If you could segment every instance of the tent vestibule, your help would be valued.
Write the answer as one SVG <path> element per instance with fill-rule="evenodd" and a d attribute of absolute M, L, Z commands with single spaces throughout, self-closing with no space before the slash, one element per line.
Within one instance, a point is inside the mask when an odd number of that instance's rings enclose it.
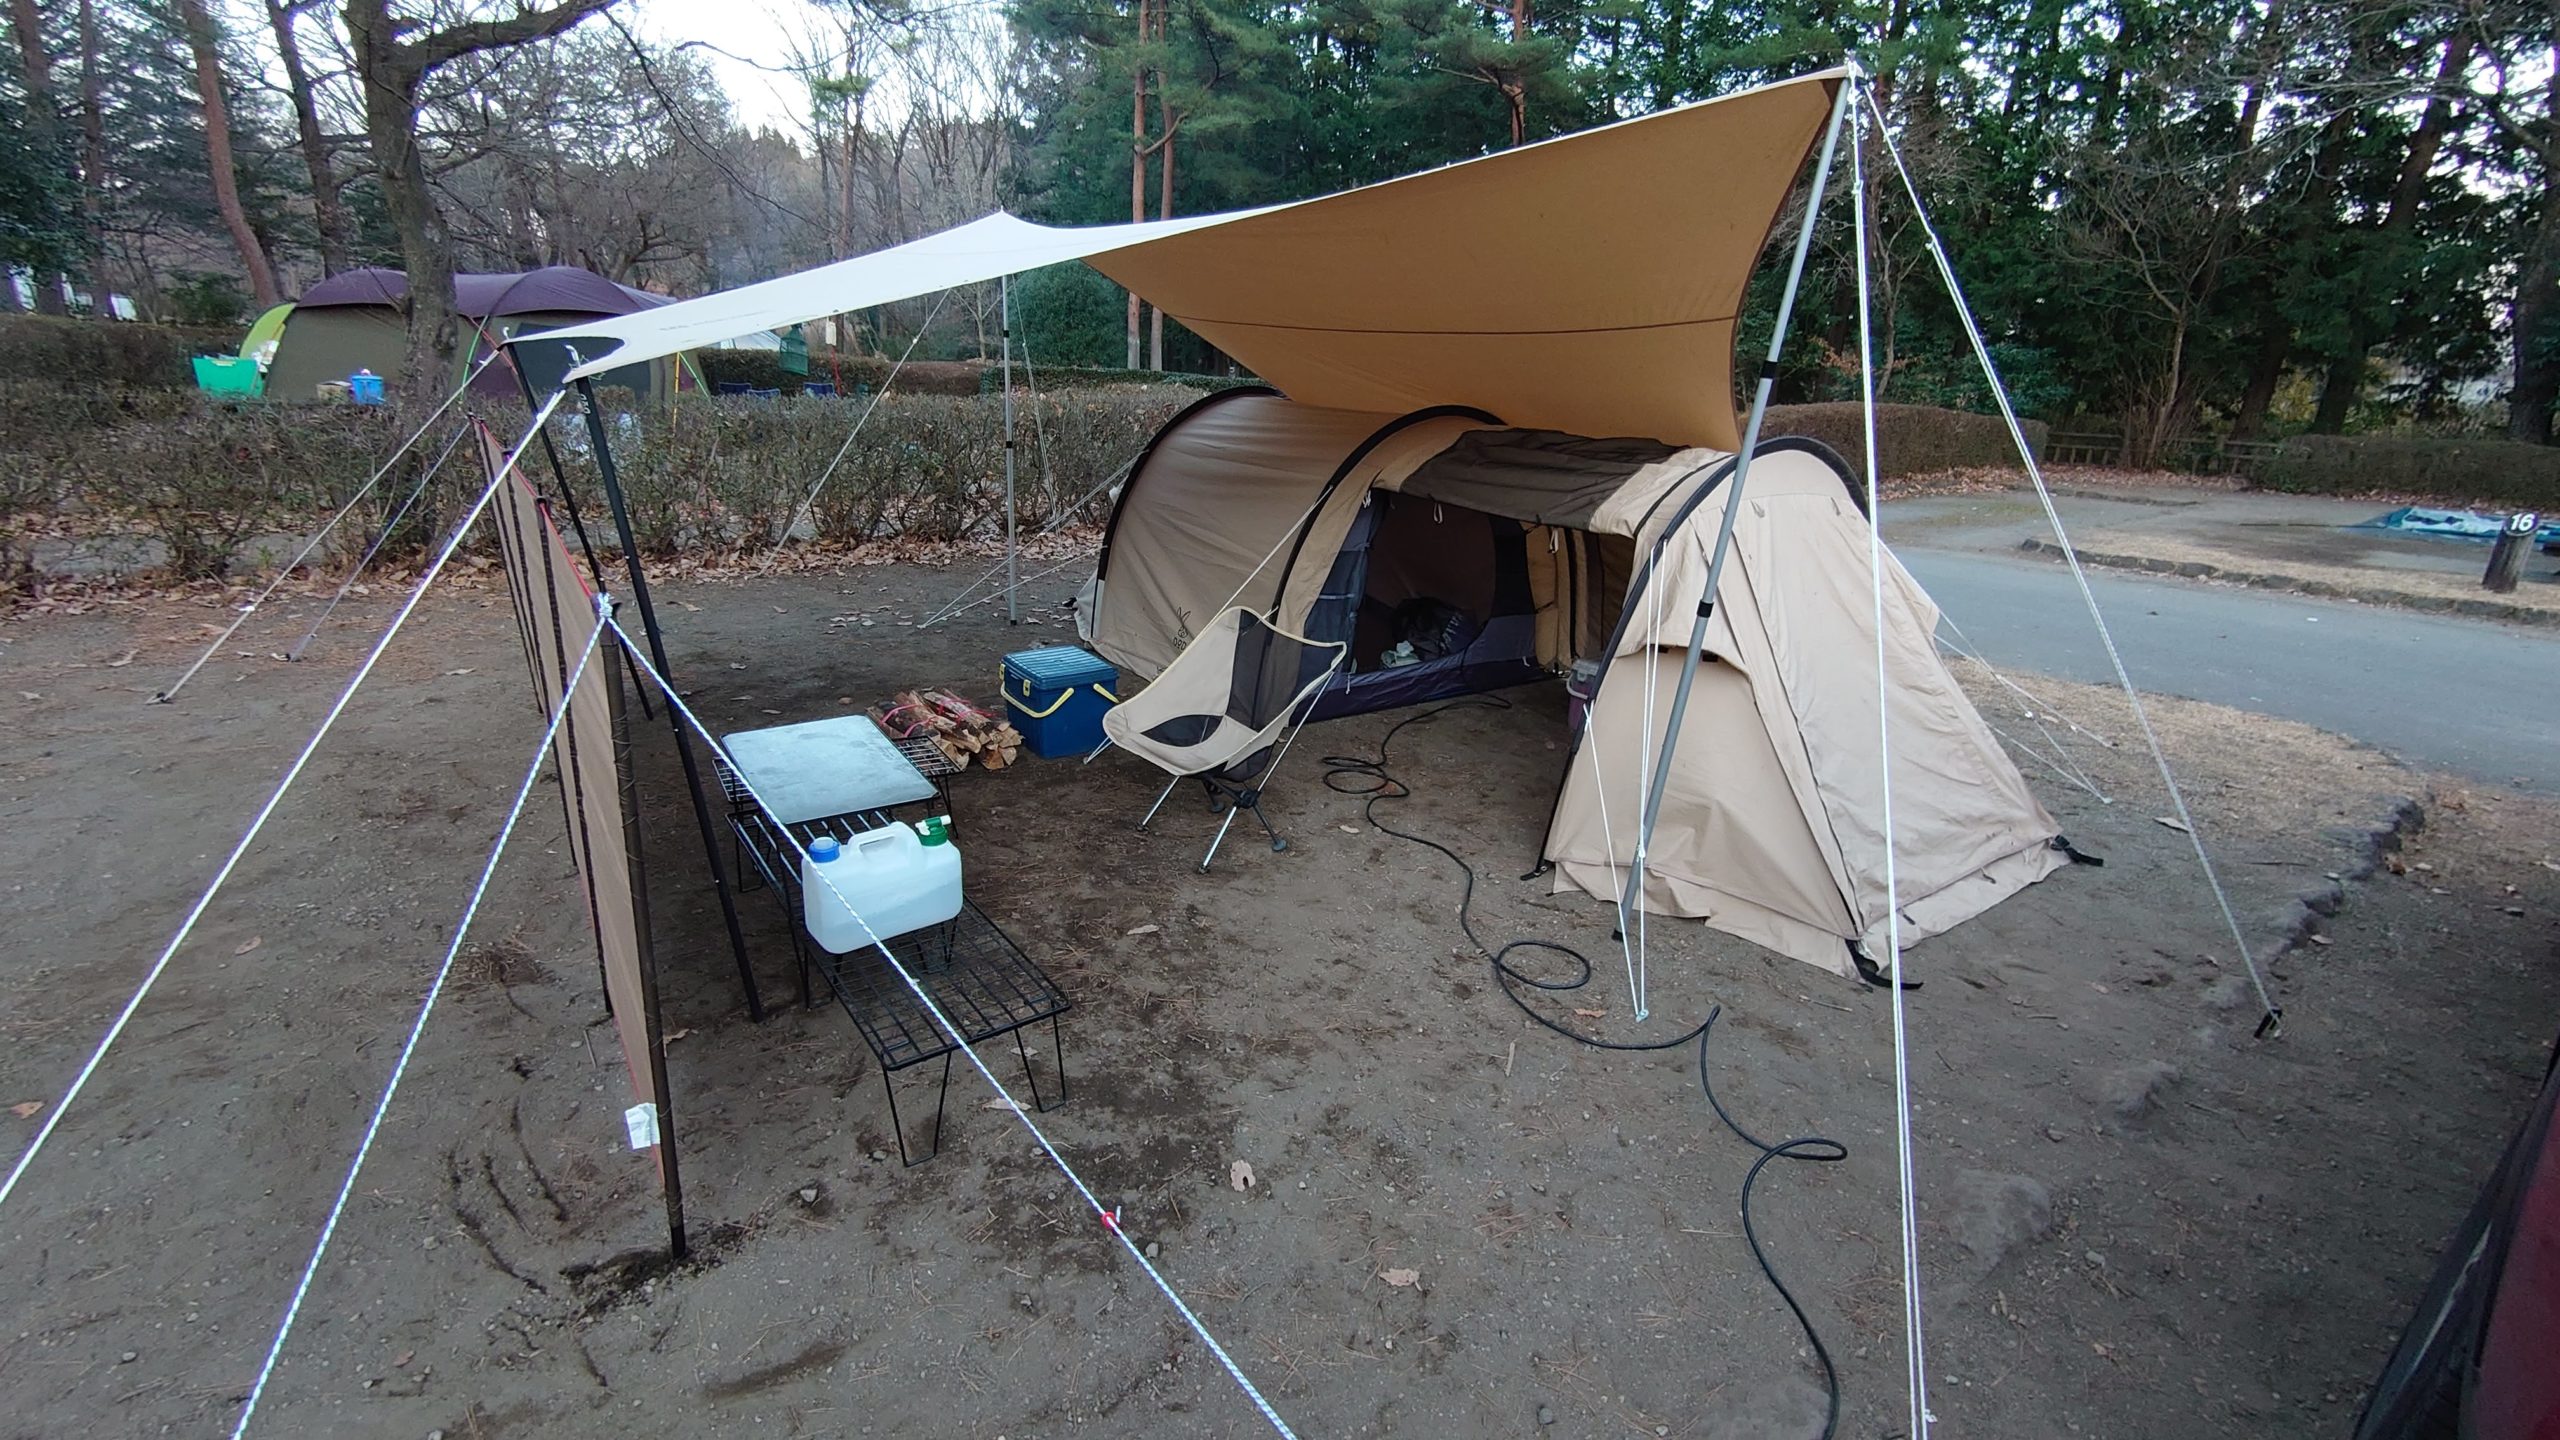
<path fill-rule="evenodd" d="M 1149 445 L 1123 487 L 1078 618 L 1086 641 L 1135 679 L 1153 678 L 1231 604 L 1252 607 L 1281 628 L 1350 646 L 1346 672 L 1324 690 L 1317 716 L 1355 714 L 1517 684 L 1582 667 L 1595 673 L 1587 728 L 1571 753 L 1542 851 L 1565 886 L 1617 901 L 1631 884 L 1646 765 L 1663 750 L 1669 705 L 1701 598 L 1736 457 L 1714 449 L 1506 427 L 1488 413 L 1441 408 L 1398 417 L 1301 405 L 1264 389 L 1216 394 L 1177 416 Z M 1649 912 L 1691 917 L 1844 974 L 1850 943 L 1878 943 L 1885 918 L 1876 659 L 1865 518 L 1843 462 L 1815 441 L 1766 441 L 1755 460 L 1649 856 L 1640 901 Z M 1897 747 L 1895 848 L 1905 941 L 1944 931 L 2062 864 L 2053 826 L 1935 651 L 1936 610 L 1910 575 L 1887 557 L 1884 690 Z"/>

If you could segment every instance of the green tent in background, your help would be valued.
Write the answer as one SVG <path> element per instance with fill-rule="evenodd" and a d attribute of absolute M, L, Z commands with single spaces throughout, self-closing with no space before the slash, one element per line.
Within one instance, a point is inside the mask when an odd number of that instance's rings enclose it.
<path fill-rule="evenodd" d="M 296 307 L 291 301 L 269 308 L 254 321 L 241 342 L 237 353 L 242 357 L 260 359 L 270 358 L 266 348 L 279 340 L 289 317 Z"/>
<path fill-rule="evenodd" d="M 343 272 L 312 287 L 279 319 L 275 353 L 266 373 L 265 394 L 276 399 L 307 400 L 363 369 L 381 377 L 396 390 L 407 356 L 406 275 L 396 270 L 368 268 Z M 454 381 L 508 337 L 634 312 L 666 303 L 669 298 L 623 286 L 582 268 L 555 266 L 517 274 L 456 274 L 454 281 L 459 364 Z M 622 367 L 598 377 L 599 385 L 626 387 L 641 395 L 672 394 L 685 367 L 680 357 L 665 357 Z M 473 390 L 488 396 L 519 396 L 522 385 L 504 358 L 478 371 Z M 548 388 L 568 366 L 566 353 L 518 346 L 514 360 L 550 372 L 533 376 L 537 388 Z"/>
<path fill-rule="evenodd" d="M 779 348 L 779 369 L 786 375 L 805 376 L 809 373 L 808 345 L 803 325 L 793 324 L 781 333 Z"/>

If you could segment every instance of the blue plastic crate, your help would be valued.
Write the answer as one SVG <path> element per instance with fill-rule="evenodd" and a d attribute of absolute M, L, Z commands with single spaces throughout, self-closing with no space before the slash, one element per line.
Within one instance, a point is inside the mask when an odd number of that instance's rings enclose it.
<path fill-rule="evenodd" d="M 1028 748 L 1045 759 L 1084 755 L 1103 743 L 1102 718 L 1118 701 L 1116 667 L 1092 653 L 1074 646 L 1049 646 L 1004 656 L 1001 688 L 1010 720 L 1021 733 Z"/>

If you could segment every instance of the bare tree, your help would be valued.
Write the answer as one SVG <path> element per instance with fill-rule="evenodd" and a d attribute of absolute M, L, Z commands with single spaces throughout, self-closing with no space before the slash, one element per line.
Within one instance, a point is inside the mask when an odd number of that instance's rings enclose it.
<path fill-rule="evenodd" d="M 440 68 L 466 58 L 556 36 L 609 7 L 613 0 L 563 0 L 548 8 L 522 8 L 500 19 L 460 20 L 420 33 L 418 20 L 393 14 L 389 0 L 349 0 L 344 13 L 363 99 L 367 132 L 389 217 L 400 240 L 407 277 L 408 349 L 403 386 L 406 397 L 431 406 L 451 379 L 458 359 L 453 322 L 453 260 L 451 234 L 432 194 L 418 133 L 422 86 Z"/>
<path fill-rule="evenodd" d="M 35 0 L 10 0 L 12 24 L 20 51 L 22 74 L 27 92 L 25 128 L 27 136 L 46 155 L 59 154 L 60 112 L 53 80 L 53 60 L 45 41 L 42 12 Z M 67 306 L 59 276 L 39 273 L 33 277 L 34 302 L 37 312 L 53 315 L 67 314 Z"/>
<path fill-rule="evenodd" d="M 211 186 L 218 214 L 229 233 L 260 310 L 279 304 L 281 295 L 264 244 L 249 221 L 239 193 L 219 49 L 219 38 L 203 0 L 177 0 L 178 13 L 193 55 Z"/>
<path fill-rule="evenodd" d="M 334 274 L 350 266 L 353 248 L 353 226 L 342 199 L 342 186 L 328 138 L 321 124 L 313 82 L 303 56 L 295 24 L 302 11 L 320 0 L 268 0 L 266 7 L 296 119 L 299 144 L 309 178 L 319 252 L 324 274 Z"/>

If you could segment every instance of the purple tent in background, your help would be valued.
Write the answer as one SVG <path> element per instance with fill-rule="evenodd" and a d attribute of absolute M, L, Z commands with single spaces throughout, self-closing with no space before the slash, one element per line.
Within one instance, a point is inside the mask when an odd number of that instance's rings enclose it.
<path fill-rule="evenodd" d="M 369 267 L 343 272 L 313 285 L 297 302 L 282 331 L 267 375 L 267 394 L 288 398 L 309 398 L 320 387 L 365 369 L 396 382 L 405 364 L 407 275 L 399 270 Z M 670 298 L 626 286 L 579 267 L 554 265 L 520 273 L 465 273 L 454 276 L 454 304 L 462 331 L 461 362 L 465 372 L 509 337 L 614 315 L 623 315 L 669 303 Z M 675 380 L 675 366 L 634 365 L 601 380 L 647 393 Z M 472 388 L 489 396 L 513 396 L 522 393 L 515 373 L 504 358 L 480 370 Z M 520 351 L 518 358 L 532 364 L 536 354 Z M 557 377 L 535 376 L 538 387 Z M 566 356 L 541 356 L 555 363 Z"/>

